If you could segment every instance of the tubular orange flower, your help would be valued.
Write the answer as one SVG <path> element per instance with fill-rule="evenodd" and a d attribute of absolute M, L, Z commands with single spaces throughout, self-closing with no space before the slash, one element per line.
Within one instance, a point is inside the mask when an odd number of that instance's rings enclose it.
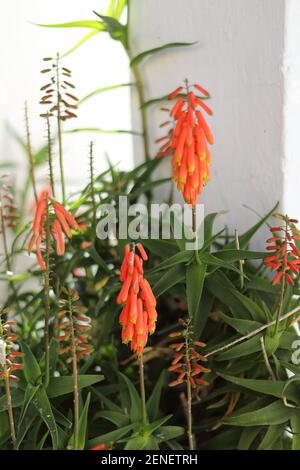
<path fill-rule="evenodd" d="M 264 259 L 264 262 L 266 266 L 276 273 L 272 281 L 273 286 L 280 281 L 283 282 L 287 281 L 288 284 L 293 285 L 294 283 L 293 276 L 298 276 L 300 269 L 300 252 L 295 242 L 300 241 L 300 233 L 298 229 L 295 225 L 298 221 L 279 214 L 275 216 L 282 221 L 282 225 L 270 228 L 272 235 L 267 241 L 268 245 L 267 250 L 271 252 L 269 256 Z"/>
<path fill-rule="evenodd" d="M 177 98 L 176 102 L 170 111 L 170 116 L 174 118 L 173 128 L 168 131 L 166 136 L 157 140 L 157 142 L 163 142 L 157 155 L 159 157 L 163 157 L 168 155 L 172 155 L 172 175 L 173 179 L 177 184 L 178 190 L 182 192 L 185 202 L 190 204 L 195 205 L 198 197 L 204 186 L 210 179 L 210 164 L 211 158 L 208 144 L 212 145 L 214 141 L 212 134 L 204 118 L 200 109 L 201 107 L 207 114 L 212 115 L 212 111 L 203 101 L 203 96 L 198 96 L 190 90 L 186 80 L 186 91 L 184 94 L 182 86 L 175 89 L 169 96 L 170 100 Z M 197 84 L 192 86 L 205 97 L 209 97 L 209 93 L 204 88 Z M 169 121 L 165 121 L 161 127 L 169 124 Z"/>
<path fill-rule="evenodd" d="M 122 342 L 126 344 L 130 342 L 131 349 L 140 357 L 148 340 L 148 335 L 154 333 L 156 326 L 157 317 L 156 306 L 156 300 L 149 283 L 143 276 L 143 262 L 149 258 L 141 243 L 133 244 L 127 244 L 125 248 L 125 253 L 120 272 L 120 279 L 123 284 L 117 299 L 117 304 L 124 304 L 119 320 L 122 327 Z"/>
<path fill-rule="evenodd" d="M 76 221 L 70 213 L 59 203 L 51 198 L 49 190 L 45 190 L 41 194 L 38 199 L 32 230 L 32 234 L 28 246 L 28 253 L 30 254 L 35 246 L 38 263 L 41 269 L 45 270 L 46 267 L 42 255 L 41 246 L 45 238 L 45 226 L 48 209 L 54 209 L 54 213 L 50 212 L 49 216 L 51 225 L 50 230 L 56 245 L 56 254 L 61 257 L 65 252 L 65 243 L 63 233 L 64 232 L 68 238 L 72 238 L 71 228 L 78 231 L 79 227 Z"/>

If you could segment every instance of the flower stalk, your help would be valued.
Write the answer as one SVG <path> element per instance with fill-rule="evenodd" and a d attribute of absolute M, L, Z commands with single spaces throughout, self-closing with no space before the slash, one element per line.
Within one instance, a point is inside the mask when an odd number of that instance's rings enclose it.
<path fill-rule="evenodd" d="M 25 116 L 26 138 L 26 148 L 29 161 L 29 172 L 31 180 L 34 196 L 36 203 L 38 198 L 37 193 L 35 174 L 35 158 L 32 149 L 31 141 L 30 128 L 29 122 L 28 105 L 26 100 L 25 103 Z"/>

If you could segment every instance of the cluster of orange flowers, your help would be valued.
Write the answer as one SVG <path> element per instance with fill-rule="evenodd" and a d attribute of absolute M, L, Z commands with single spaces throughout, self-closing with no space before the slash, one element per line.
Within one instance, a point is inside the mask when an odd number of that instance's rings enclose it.
<path fill-rule="evenodd" d="M 212 134 L 201 111 L 204 110 L 207 114 L 212 115 L 212 111 L 204 102 L 202 96 L 198 96 L 191 90 L 186 82 L 186 93 L 182 93 L 183 87 L 180 86 L 169 95 L 170 100 L 177 98 L 176 102 L 170 111 L 170 115 L 174 120 L 173 126 L 166 135 L 158 140 L 158 142 L 163 142 L 157 156 L 161 157 L 172 154 L 172 176 L 183 196 L 186 203 L 195 205 L 198 197 L 204 186 L 210 179 L 210 165 L 211 157 L 208 144 L 212 145 L 214 141 Z M 197 84 L 192 86 L 205 97 L 209 97 L 209 93 L 204 88 Z M 165 121 L 161 126 L 169 125 L 171 121 Z"/>
<path fill-rule="evenodd" d="M 267 250 L 272 252 L 271 255 L 264 259 L 265 265 L 273 271 L 277 271 L 277 272 L 272 281 L 273 285 L 277 284 L 281 280 L 286 280 L 291 285 L 295 284 L 292 277 L 293 274 L 298 275 L 300 270 L 300 252 L 295 243 L 295 242 L 300 241 L 300 233 L 298 229 L 294 224 L 298 223 L 298 221 L 279 214 L 275 216 L 282 221 L 281 225 L 271 228 L 272 237 L 267 240 L 268 245 Z"/>
<path fill-rule="evenodd" d="M 93 350 L 90 340 L 91 318 L 86 314 L 87 310 L 84 306 L 75 304 L 79 301 L 79 296 L 77 292 L 73 290 L 65 290 L 67 298 L 59 300 L 58 304 L 61 309 L 56 315 L 55 332 L 55 340 L 59 343 L 58 354 L 68 354 L 67 363 L 72 361 L 73 354 L 74 350 L 77 358 L 91 354 Z"/>
<path fill-rule="evenodd" d="M 172 387 L 188 381 L 192 386 L 205 385 L 208 383 L 203 379 L 199 378 L 199 374 L 209 372 L 209 370 L 201 365 L 199 361 L 204 362 L 206 361 L 206 357 L 198 352 L 196 348 L 205 347 L 205 343 L 198 341 L 194 341 L 192 338 L 192 329 L 190 321 L 186 321 L 180 320 L 180 324 L 185 328 L 181 331 L 177 331 L 168 335 L 172 338 L 180 338 L 182 341 L 171 344 L 170 347 L 175 351 L 172 363 L 168 370 L 179 375 L 176 380 L 172 381 L 169 385 Z"/>
<path fill-rule="evenodd" d="M 32 235 L 28 247 L 28 253 L 30 254 L 34 246 L 35 246 L 37 258 L 39 265 L 42 270 L 45 270 L 46 266 L 41 251 L 41 245 L 45 239 L 46 229 L 46 221 L 48 215 L 49 219 L 51 234 L 56 244 L 56 252 L 58 256 L 62 256 L 65 251 L 65 243 L 63 233 L 63 231 L 68 238 L 72 238 L 71 228 L 78 231 L 79 227 L 76 221 L 73 217 L 62 205 L 51 198 L 49 191 L 43 191 L 38 199 L 37 206 L 32 229 Z M 48 214 L 49 208 L 53 208 L 55 214 Z"/>
<path fill-rule="evenodd" d="M 13 333 L 12 329 L 15 325 L 15 321 L 7 320 L 4 324 L 0 323 L 0 379 L 4 379 L 6 374 L 11 380 L 16 381 L 17 377 L 12 373 L 22 369 L 24 365 L 14 362 L 16 359 L 23 356 L 22 352 L 16 350 L 15 342 L 17 339 L 17 334 Z"/>
<path fill-rule="evenodd" d="M 156 306 L 156 301 L 150 285 L 143 275 L 143 261 L 147 261 L 148 257 L 143 247 L 140 243 L 135 244 L 126 245 L 124 259 L 121 268 L 120 279 L 123 285 L 117 298 L 117 304 L 125 304 L 120 315 L 119 321 L 122 326 L 122 343 L 130 343 L 131 348 L 137 355 L 141 355 L 148 340 L 148 334 L 152 334 L 155 330 L 157 317 Z"/>

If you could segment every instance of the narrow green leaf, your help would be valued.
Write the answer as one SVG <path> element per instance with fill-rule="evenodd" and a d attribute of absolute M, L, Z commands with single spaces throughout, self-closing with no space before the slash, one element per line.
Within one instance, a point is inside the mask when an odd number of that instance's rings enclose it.
<path fill-rule="evenodd" d="M 195 262 L 187 266 L 186 273 L 186 289 L 188 309 L 189 315 L 193 322 L 198 323 L 198 319 L 197 316 L 201 314 L 200 309 L 200 304 L 206 271 L 206 264 L 203 263 L 199 264 Z"/>
<path fill-rule="evenodd" d="M 294 409 L 288 408 L 283 404 L 282 400 L 278 400 L 263 408 L 253 411 L 236 416 L 232 416 L 223 420 L 224 424 L 235 426 L 257 426 L 270 425 L 281 424 L 286 422 L 290 419 L 294 412 Z"/>
<path fill-rule="evenodd" d="M 158 443 L 165 442 L 172 439 L 176 439 L 181 436 L 184 435 L 185 431 L 186 430 L 182 427 L 178 426 L 161 426 L 158 430 L 154 432 L 154 436 Z"/>
<path fill-rule="evenodd" d="M 136 426 L 136 422 L 132 424 L 128 425 L 116 430 L 101 435 L 90 440 L 89 439 L 88 446 L 90 448 L 100 443 L 106 444 L 110 444 L 116 442 L 124 436 Z"/>
<path fill-rule="evenodd" d="M 258 335 L 247 340 L 242 343 L 238 344 L 227 350 L 219 354 L 216 359 L 217 361 L 221 361 L 230 360 L 235 358 L 247 356 L 253 353 L 257 352 L 261 350 L 260 340 Z"/>
<path fill-rule="evenodd" d="M 24 368 L 24 375 L 27 382 L 34 386 L 42 384 L 41 383 L 42 375 L 40 367 L 36 359 L 28 345 L 24 342 L 22 340 L 21 345 L 21 347 L 24 354 L 23 360 Z"/>
<path fill-rule="evenodd" d="M 81 450 L 85 449 L 87 432 L 88 413 L 91 395 L 89 392 L 85 404 L 81 413 L 78 425 L 78 434 L 77 438 L 73 433 L 73 435 L 70 440 L 70 445 L 72 445 L 75 449 L 75 442 L 77 443 L 76 448 L 76 450 Z"/>
<path fill-rule="evenodd" d="M 186 270 L 184 266 L 180 264 L 171 268 L 165 273 L 160 278 L 153 287 L 153 291 L 155 296 L 158 297 L 175 285 L 184 280 L 186 276 Z"/>
<path fill-rule="evenodd" d="M 166 373 L 164 369 L 160 375 L 158 380 L 157 381 L 147 402 L 147 412 L 150 422 L 154 421 L 157 417 L 159 412 L 159 407 L 161 396 L 162 390 L 164 386 L 166 377 Z"/>
<path fill-rule="evenodd" d="M 119 375 L 123 381 L 126 385 L 128 389 L 130 397 L 130 416 L 132 421 L 135 422 L 139 422 L 141 417 L 141 401 L 138 393 L 135 387 L 128 377 L 127 377 L 119 371 Z"/>
<path fill-rule="evenodd" d="M 250 447 L 253 442 L 258 435 L 262 428 L 258 427 L 252 427 L 250 428 L 244 428 L 241 434 L 241 436 L 238 445 L 237 450 L 249 450 Z"/>
<path fill-rule="evenodd" d="M 41 386 L 36 393 L 32 401 L 49 430 L 52 440 L 53 450 L 58 450 L 58 445 L 59 439 L 57 426 L 47 394 L 43 386 Z"/>
<path fill-rule="evenodd" d="M 174 255 L 164 260 L 149 271 L 149 273 L 153 273 L 162 270 L 168 269 L 178 264 L 183 263 L 187 264 L 187 263 L 191 261 L 194 255 L 194 251 L 182 251 L 178 252 Z"/>
<path fill-rule="evenodd" d="M 270 425 L 267 430 L 259 446 L 258 446 L 257 450 L 271 450 L 274 444 L 280 437 L 285 432 L 285 428 L 280 424 L 278 425 Z"/>
<path fill-rule="evenodd" d="M 80 105 L 84 103 L 86 101 L 93 97 L 103 93 L 109 91 L 125 87 L 129 87 L 134 85 L 134 83 L 121 83 L 123 84 L 119 84 L 103 87 L 99 88 L 89 93 L 79 100 L 78 105 Z"/>
<path fill-rule="evenodd" d="M 98 29 L 92 29 L 92 30 L 82 37 L 78 42 L 62 55 L 62 57 L 65 57 L 69 55 L 78 49 L 82 45 L 92 37 L 99 33 L 101 31 Z"/>
<path fill-rule="evenodd" d="M 83 132 L 96 133 L 117 134 L 129 134 L 138 136 L 142 136 L 142 133 L 135 131 L 131 130 L 113 129 L 104 129 L 92 127 L 88 127 L 84 128 L 78 128 L 66 130 L 65 129 L 64 133 L 76 133 Z"/>
<path fill-rule="evenodd" d="M 105 29 L 105 27 L 103 23 L 99 21 L 95 20 L 77 20 L 79 21 L 74 21 L 62 23 L 46 24 L 32 23 L 38 26 L 52 28 L 87 28 L 96 29 L 100 31 L 106 30 Z"/>
<path fill-rule="evenodd" d="M 198 42 L 176 42 L 172 43 L 168 43 L 162 46 L 153 48 L 145 51 L 139 54 L 132 59 L 129 66 L 133 67 L 137 65 L 144 59 L 149 56 L 157 53 L 163 50 L 171 48 L 179 47 L 183 47 L 195 45 Z"/>
<path fill-rule="evenodd" d="M 129 419 L 123 412 L 106 410 L 105 411 L 101 411 L 95 414 L 94 419 L 102 418 L 107 420 L 111 422 L 117 426 L 118 427 L 122 427 L 127 425 L 129 420 Z"/>
<path fill-rule="evenodd" d="M 52 398 L 64 395 L 70 393 L 72 393 L 73 389 L 73 376 L 62 376 L 60 377 L 51 377 L 49 385 L 47 389 L 48 396 Z M 79 390 L 86 387 L 90 386 L 103 380 L 104 379 L 103 375 L 78 375 L 78 388 Z"/>

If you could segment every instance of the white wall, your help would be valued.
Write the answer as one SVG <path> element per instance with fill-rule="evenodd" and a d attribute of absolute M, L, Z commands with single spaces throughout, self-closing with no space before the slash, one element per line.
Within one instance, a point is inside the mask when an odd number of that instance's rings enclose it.
<path fill-rule="evenodd" d="M 146 99 L 161 96 L 173 90 L 187 77 L 192 83 L 199 82 L 211 92 L 212 98 L 210 104 L 214 111 L 214 117 L 209 120 L 214 133 L 216 142 L 212 150 L 212 180 L 205 189 L 201 198 L 207 212 L 227 209 L 231 212 L 225 217 L 231 228 L 237 227 L 240 232 L 256 221 L 258 217 L 241 206 L 245 204 L 263 215 L 281 198 L 286 202 L 291 198 L 284 186 L 285 172 L 283 165 L 283 146 L 285 141 L 283 128 L 284 78 L 282 70 L 285 38 L 285 0 L 131 0 L 131 44 L 135 53 L 173 41 L 198 41 L 198 45 L 188 48 L 170 49 L 145 61 L 142 72 L 146 85 Z M 157 127 L 163 115 L 158 110 L 159 106 L 153 106 L 149 112 L 151 143 L 161 134 Z M 297 48 L 292 53 L 299 52 L 299 18 L 291 14 L 290 22 L 294 24 L 294 33 L 297 37 Z M 170 174 L 169 160 L 161 170 L 161 175 Z M 297 103 L 293 99 L 293 104 L 299 113 L 299 88 L 296 89 Z M 299 0 L 287 2 L 299 6 Z M 152 144 L 152 155 L 158 147 Z M 296 196 L 295 187 L 291 189 Z M 297 148 L 293 142 L 293 151 Z M 296 212 L 300 209 L 293 207 Z"/>
<path fill-rule="evenodd" d="M 39 91 L 44 79 L 39 72 L 43 66 L 42 57 L 65 52 L 87 33 L 87 29 L 49 29 L 36 27 L 29 22 L 52 23 L 83 19 L 96 19 L 93 10 L 105 12 L 108 0 L 90 0 L 84 2 L 80 0 L 13 0 L 1 3 L 0 52 L 1 71 L 0 76 L 0 164 L 7 160 L 16 162 L 18 169 L 18 176 L 22 178 L 25 161 L 23 154 L 11 138 L 6 129 L 6 122 L 10 123 L 19 133 L 24 134 L 24 124 L 23 109 L 25 98 L 29 102 L 33 140 L 36 149 L 44 142 L 45 125 L 39 117 L 42 108 L 38 103 L 41 96 Z M 76 94 L 80 97 L 95 89 L 100 87 L 129 81 L 128 61 L 120 45 L 110 39 L 106 33 L 99 33 L 74 53 L 65 59 L 65 64 L 73 70 L 73 80 L 77 86 Z M 122 168 L 130 168 L 132 164 L 131 136 L 127 135 L 91 134 L 78 134 L 65 136 L 66 166 L 66 174 L 70 189 L 86 182 L 88 143 L 92 138 L 95 142 L 95 164 L 97 172 L 106 168 L 105 152 L 109 154 L 114 163 L 121 162 Z M 128 87 L 97 96 L 83 104 L 78 113 L 80 119 L 70 121 L 65 127 L 98 127 L 106 129 L 130 129 L 130 104 Z"/>
<path fill-rule="evenodd" d="M 286 6 L 285 43 L 285 48 L 282 67 L 285 83 L 284 106 L 284 152 L 282 165 L 284 176 L 284 207 L 287 213 L 291 214 L 300 219 L 300 207 L 299 202 L 300 188 L 300 160 L 299 141 L 300 119 L 300 20 L 300 4 L 299 0 L 287 0 Z"/>

